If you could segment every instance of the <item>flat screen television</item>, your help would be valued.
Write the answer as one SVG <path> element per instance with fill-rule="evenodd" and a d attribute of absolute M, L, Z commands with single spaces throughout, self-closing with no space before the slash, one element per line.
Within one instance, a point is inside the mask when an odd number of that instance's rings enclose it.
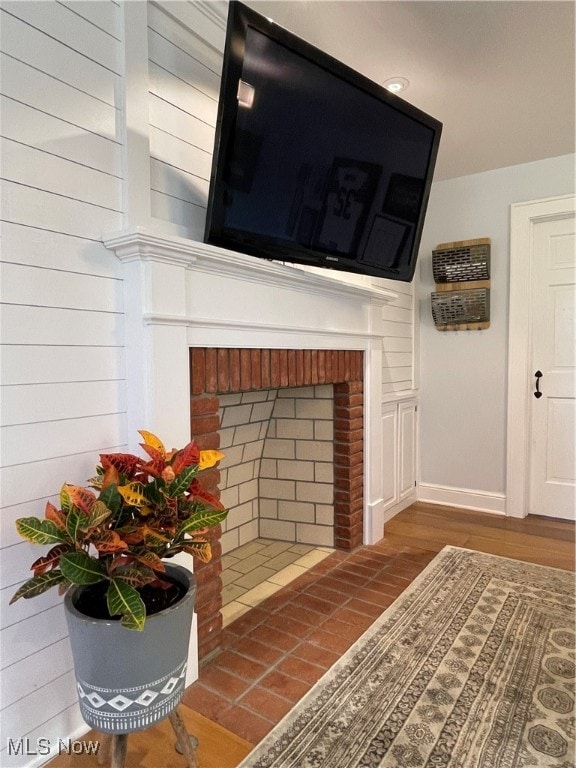
<path fill-rule="evenodd" d="M 441 132 L 441 123 L 337 60 L 239 2 L 230 2 L 204 242 L 261 258 L 311 265 L 397 280 L 412 281 Z"/>

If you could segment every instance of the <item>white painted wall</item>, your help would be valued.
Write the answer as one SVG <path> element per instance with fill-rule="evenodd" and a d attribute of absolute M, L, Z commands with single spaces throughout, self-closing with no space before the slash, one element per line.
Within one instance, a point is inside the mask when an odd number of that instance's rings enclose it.
<path fill-rule="evenodd" d="M 441 182 L 434 184 L 422 244 L 420 260 L 420 350 L 421 368 L 420 413 L 420 498 L 445 503 L 453 503 L 498 512 L 504 512 L 506 465 L 506 424 L 510 207 L 512 203 L 571 193 L 574 189 L 574 154 Z M 434 289 L 431 252 L 439 243 L 469 239 L 488 236 L 492 239 L 491 267 L 491 326 L 485 331 L 441 332 L 435 330 L 430 311 L 430 294 Z"/>

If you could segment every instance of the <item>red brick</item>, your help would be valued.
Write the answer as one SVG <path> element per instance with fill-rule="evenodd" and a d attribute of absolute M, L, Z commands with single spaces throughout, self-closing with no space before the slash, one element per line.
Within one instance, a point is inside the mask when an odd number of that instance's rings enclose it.
<path fill-rule="evenodd" d="M 218 388 L 217 367 L 217 350 L 211 348 L 205 350 L 205 363 L 206 367 L 205 386 L 205 391 L 210 393 L 217 392 Z"/>
<path fill-rule="evenodd" d="M 270 377 L 271 387 L 276 388 L 280 386 L 280 354 L 278 349 L 272 349 L 270 352 Z"/>
<path fill-rule="evenodd" d="M 296 350 L 296 385 L 301 387 L 304 383 L 304 350 Z"/>
<path fill-rule="evenodd" d="M 192 394 L 202 394 L 205 390 L 205 350 L 202 348 L 192 348 L 190 354 L 190 373 Z"/>
<path fill-rule="evenodd" d="M 261 350 L 261 384 L 264 389 L 270 388 L 271 384 L 270 357 L 270 350 Z"/>
<path fill-rule="evenodd" d="M 311 384 L 312 378 L 312 361 L 311 350 L 304 350 L 303 357 L 303 385 L 307 386 Z"/>
<path fill-rule="evenodd" d="M 251 389 L 262 389 L 261 359 L 261 351 L 258 349 L 251 349 Z"/>
<path fill-rule="evenodd" d="M 280 384 L 283 387 L 287 387 L 289 382 L 288 367 L 288 350 L 283 349 L 279 351 Z"/>
<path fill-rule="evenodd" d="M 219 409 L 219 401 L 218 397 L 212 396 L 196 395 L 191 398 L 191 414 L 194 415 L 217 414 Z"/>
<path fill-rule="evenodd" d="M 248 390 L 252 388 L 252 376 L 251 353 L 251 349 L 240 349 L 240 390 Z"/>
<path fill-rule="evenodd" d="M 288 350 L 288 385 L 292 387 L 297 386 L 297 377 L 296 354 L 296 350 Z"/>
<path fill-rule="evenodd" d="M 192 416 L 191 421 L 192 434 L 195 436 L 219 431 L 220 425 L 219 415 L 203 415 L 201 416 Z"/>
<path fill-rule="evenodd" d="M 240 387 L 240 349 L 229 349 L 229 369 L 230 391 L 235 392 L 239 391 Z"/>
<path fill-rule="evenodd" d="M 217 359 L 218 381 L 218 392 L 229 392 L 229 349 L 218 349 Z"/>

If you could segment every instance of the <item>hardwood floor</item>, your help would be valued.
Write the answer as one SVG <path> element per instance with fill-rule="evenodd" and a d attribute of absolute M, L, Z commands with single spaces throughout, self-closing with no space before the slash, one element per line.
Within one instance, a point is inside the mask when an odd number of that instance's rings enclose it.
<path fill-rule="evenodd" d="M 223 651 L 201 667 L 199 680 L 186 690 L 182 713 L 191 733 L 195 733 L 200 740 L 199 758 L 200 768 L 233 768 L 268 731 L 294 706 L 310 687 L 408 585 L 443 547 L 448 544 L 567 570 L 575 570 L 575 524 L 536 516 L 522 520 L 417 502 L 385 525 L 385 536 L 377 545 L 363 547 L 353 553 L 336 552 L 225 629 Z M 183 768 L 186 760 L 173 751 L 173 735 L 167 721 L 147 731 L 129 737 L 126 768 Z M 50 763 L 51 768 L 90 768 L 97 765 L 96 759 L 87 755 L 62 756 Z"/>
<path fill-rule="evenodd" d="M 517 519 L 485 513 L 450 508 L 421 502 L 413 505 L 388 522 L 385 527 L 385 540 L 392 544 L 412 546 L 428 550 L 439 551 L 448 544 L 511 558 L 567 570 L 575 570 L 575 526 L 572 522 L 542 517 L 530 516 L 524 519 Z"/>

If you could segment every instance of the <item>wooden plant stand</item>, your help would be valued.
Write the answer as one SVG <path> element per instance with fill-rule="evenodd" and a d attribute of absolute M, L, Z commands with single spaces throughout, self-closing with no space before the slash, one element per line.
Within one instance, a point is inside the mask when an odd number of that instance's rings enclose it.
<path fill-rule="evenodd" d="M 188 768 L 199 768 L 197 757 L 198 740 L 187 732 L 184 722 L 176 707 L 168 716 L 168 718 L 176 737 L 175 749 L 186 757 Z M 110 757 L 110 768 L 124 768 L 126 762 L 128 734 L 104 734 L 101 747 L 98 754 L 98 765 L 105 765 Z"/>

